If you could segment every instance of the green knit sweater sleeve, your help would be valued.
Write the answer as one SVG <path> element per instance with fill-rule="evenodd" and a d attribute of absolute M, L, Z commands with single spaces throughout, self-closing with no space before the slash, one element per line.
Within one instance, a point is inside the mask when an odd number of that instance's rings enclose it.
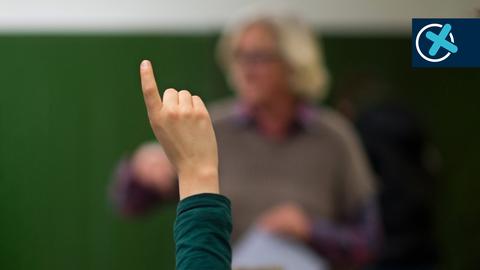
<path fill-rule="evenodd" d="M 174 227 L 174 236 L 176 248 L 176 270 L 193 270 L 200 269 L 223 270 L 231 269 L 231 257 L 230 236 L 232 228 L 230 202 L 226 197 L 216 194 L 200 194 L 188 197 L 180 201 L 177 207 L 177 215 Z"/>

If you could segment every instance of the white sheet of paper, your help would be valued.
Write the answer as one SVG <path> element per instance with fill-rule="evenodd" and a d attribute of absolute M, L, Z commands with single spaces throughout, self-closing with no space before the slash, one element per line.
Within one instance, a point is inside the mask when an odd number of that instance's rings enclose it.
<path fill-rule="evenodd" d="M 285 270 L 329 270 L 327 262 L 306 246 L 293 240 L 282 238 L 258 229 L 252 229 L 233 247 L 232 268 L 270 268 L 274 267 Z"/>

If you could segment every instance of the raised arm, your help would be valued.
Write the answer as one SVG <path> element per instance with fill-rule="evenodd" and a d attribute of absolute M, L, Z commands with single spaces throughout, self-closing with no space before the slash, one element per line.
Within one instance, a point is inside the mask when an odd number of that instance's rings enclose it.
<path fill-rule="evenodd" d="M 177 209 L 177 217 L 174 230 L 174 234 L 176 246 L 176 269 L 230 269 L 231 253 L 229 242 L 231 226 L 230 201 L 219 194 L 218 165 L 217 145 L 214 132 L 208 111 L 200 97 L 191 95 L 189 91 L 185 90 L 178 91 L 172 88 L 165 90 L 162 101 L 156 84 L 151 63 L 145 60 L 141 64 L 140 71 L 143 94 L 151 126 L 158 141 L 162 144 L 169 159 L 178 173 L 180 202 Z"/>

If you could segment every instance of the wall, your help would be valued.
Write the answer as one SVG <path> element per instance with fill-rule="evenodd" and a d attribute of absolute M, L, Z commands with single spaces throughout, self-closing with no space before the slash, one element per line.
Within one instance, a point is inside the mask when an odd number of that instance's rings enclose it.
<path fill-rule="evenodd" d="M 389 34 L 396 33 L 409 34 L 411 17 L 477 17 L 480 4 L 475 0 L 408 0 L 396 1 L 374 0 L 273 0 L 256 1 L 252 0 L 188 0 L 184 1 L 152 0 L 123 0 L 119 1 L 105 0 L 66 1 L 58 0 L 18 0 L 14 1 L 2 0 L 0 4 L 0 32 L 36 32 L 40 31 L 53 32 L 90 31 L 123 32 L 127 31 L 138 32 L 185 32 L 192 33 L 218 31 L 229 20 L 246 10 L 260 10 L 272 12 L 285 12 L 297 14 L 311 23 L 319 30 L 331 32 L 363 32 Z"/>

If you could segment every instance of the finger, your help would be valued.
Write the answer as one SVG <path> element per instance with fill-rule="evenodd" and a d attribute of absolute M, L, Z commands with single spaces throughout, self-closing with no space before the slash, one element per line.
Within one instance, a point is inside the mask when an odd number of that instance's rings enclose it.
<path fill-rule="evenodd" d="M 178 105 L 178 93 L 174 88 L 170 88 L 166 90 L 165 91 L 163 95 L 163 102 L 164 106 L 166 106 L 173 107 Z"/>
<path fill-rule="evenodd" d="M 185 108 L 193 108 L 192 96 L 191 95 L 189 91 L 185 90 L 181 90 L 178 95 L 179 99 L 179 106 Z"/>
<path fill-rule="evenodd" d="M 147 60 L 143 60 L 141 64 L 140 69 L 140 73 L 142 89 L 144 99 L 149 115 L 151 115 L 156 111 L 160 110 L 162 106 L 162 101 L 158 91 L 151 63 Z"/>
<path fill-rule="evenodd" d="M 192 95 L 192 100 L 193 106 L 195 110 L 203 111 L 207 111 L 206 107 L 204 103 L 200 97 L 196 95 L 194 95 L 193 97 Z"/>

